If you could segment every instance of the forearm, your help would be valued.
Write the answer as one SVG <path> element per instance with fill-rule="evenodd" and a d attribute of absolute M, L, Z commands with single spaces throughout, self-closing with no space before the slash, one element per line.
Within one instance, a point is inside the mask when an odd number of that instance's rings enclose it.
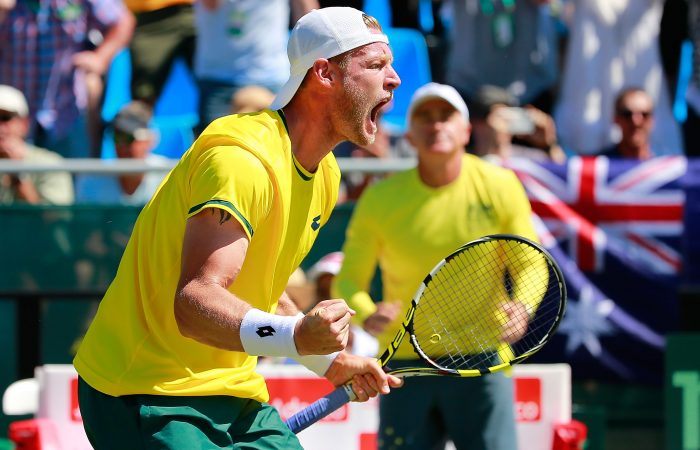
<path fill-rule="evenodd" d="M 246 302 L 238 298 L 222 286 L 216 283 L 207 283 L 200 281 L 191 281 L 176 293 L 174 309 L 176 321 L 182 335 L 208 345 L 227 350 L 243 352 L 244 350 L 240 337 L 240 330 L 243 317 L 252 307 Z"/>
<path fill-rule="evenodd" d="M 118 52 L 123 48 L 127 47 L 133 35 L 136 21 L 132 13 L 126 10 L 124 15 L 110 28 L 105 35 L 103 42 L 94 51 L 106 61 L 111 61 Z"/>
<path fill-rule="evenodd" d="M 15 193 L 17 199 L 32 204 L 36 204 L 40 203 L 42 199 L 32 181 L 26 178 L 10 174 L 12 186 L 14 187 Z"/>
<path fill-rule="evenodd" d="M 280 298 L 278 302 L 277 308 L 275 313 L 279 315 L 286 316 L 293 316 L 297 315 L 300 311 L 298 307 L 288 295 L 285 291 Z"/>

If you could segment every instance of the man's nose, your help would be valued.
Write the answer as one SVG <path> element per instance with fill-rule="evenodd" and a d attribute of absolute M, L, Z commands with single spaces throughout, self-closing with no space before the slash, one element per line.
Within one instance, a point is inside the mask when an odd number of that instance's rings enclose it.
<path fill-rule="evenodd" d="M 389 70 L 387 76 L 385 80 L 385 85 L 387 89 L 392 91 L 400 86 L 401 80 L 398 74 L 393 67 L 394 66 L 389 66 Z"/>

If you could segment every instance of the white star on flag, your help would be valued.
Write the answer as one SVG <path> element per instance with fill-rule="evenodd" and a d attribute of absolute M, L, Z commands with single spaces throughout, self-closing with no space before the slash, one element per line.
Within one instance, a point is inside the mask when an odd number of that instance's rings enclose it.
<path fill-rule="evenodd" d="M 580 293 L 579 302 L 568 302 L 566 312 L 558 331 L 568 336 L 566 346 L 566 353 L 571 354 L 582 345 L 594 356 L 599 356 L 603 350 L 598 337 L 614 334 L 614 327 L 608 322 L 607 317 L 615 306 L 613 300 L 605 299 L 601 301 L 595 301 L 593 289 L 589 286 L 585 286 Z"/>

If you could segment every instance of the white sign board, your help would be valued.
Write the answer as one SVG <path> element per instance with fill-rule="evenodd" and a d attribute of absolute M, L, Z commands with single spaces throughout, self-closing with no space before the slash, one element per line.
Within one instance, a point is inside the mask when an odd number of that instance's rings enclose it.
<path fill-rule="evenodd" d="M 571 393 L 570 368 L 567 364 L 539 365 L 523 364 L 515 367 L 513 373 L 516 389 L 514 406 L 516 410 L 518 441 L 520 450 L 550 450 L 552 446 L 554 425 L 571 421 Z M 36 369 L 35 378 L 39 384 L 38 395 L 37 426 L 43 449 L 70 450 L 91 450 L 83 431 L 77 399 L 77 375 L 72 365 L 46 365 Z M 326 450 L 331 442 L 334 450 L 374 450 L 376 446 L 376 433 L 378 426 L 378 401 L 373 399 L 364 403 L 350 403 L 299 434 L 299 439 L 306 450 Z M 317 377 L 300 365 L 260 365 L 259 372 L 266 378 L 271 396 L 270 403 L 278 409 L 283 420 L 332 390 L 330 383 Z"/>

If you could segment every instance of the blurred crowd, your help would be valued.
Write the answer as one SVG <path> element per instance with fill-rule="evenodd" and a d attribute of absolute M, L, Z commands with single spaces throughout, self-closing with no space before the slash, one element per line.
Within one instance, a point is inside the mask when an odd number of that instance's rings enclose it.
<path fill-rule="evenodd" d="M 669 154 L 697 155 L 700 151 L 700 57 L 700 0 L 371 0 L 357 1 L 283 0 L 0 0 L 0 158 L 33 161 L 51 161 L 63 158 L 103 158 L 106 143 L 114 147 L 115 156 L 162 164 L 164 156 L 153 152 L 160 137 L 155 125 L 156 107 L 176 61 L 183 61 L 194 79 L 198 95 L 197 124 L 192 127 L 192 139 L 213 120 L 224 115 L 262 110 L 269 105 L 289 73 L 286 45 L 290 27 L 309 9 L 328 6 L 352 6 L 370 13 L 383 11 L 382 26 L 417 30 L 424 37 L 433 81 L 453 85 L 468 103 L 473 133 L 466 151 L 497 162 L 516 156 L 561 164 L 573 155 L 600 155 L 641 160 Z M 0 174 L 0 203 L 145 203 L 157 186 L 163 172 L 115 176 L 77 176 L 55 173 Z M 127 48 L 130 58 L 130 99 L 108 123 L 101 113 L 113 58 Z M 380 129 L 376 141 L 365 149 L 342 143 L 335 151 L 337 157 L 370 158 L 397 158 L 414 154 L 401 133 L 393 129 Z M 344 179 L 340 201 L 354 200 L 377 176 L 352 174 Z M 398 75 L 415 69 L 415 62 L 395 60 Z M 687 45 L 695 49 L 694 53 L 683 52 Z M 186 145 L 167 156 L 186 151 Z"/>

